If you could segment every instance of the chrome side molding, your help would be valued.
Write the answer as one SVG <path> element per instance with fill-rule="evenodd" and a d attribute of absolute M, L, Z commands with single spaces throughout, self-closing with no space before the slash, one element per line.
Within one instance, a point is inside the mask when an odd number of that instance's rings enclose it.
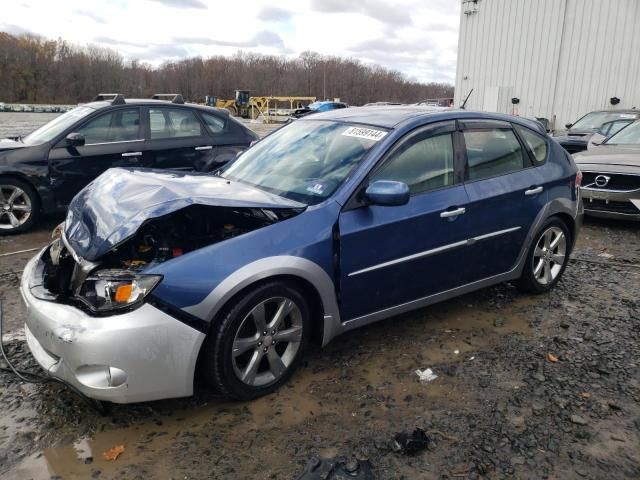
<path fill-rule="evenodd" d="M 471 245 L 477 242 L 509 233 L 519 230 L 522 227 L 518 226 L 489 233 L 449 244 L 414 254 L 378 264 L 359 270 L 349 273 L 348 276 L 350 277 L 398 264 L 429 256 L 465 246 Z"/>

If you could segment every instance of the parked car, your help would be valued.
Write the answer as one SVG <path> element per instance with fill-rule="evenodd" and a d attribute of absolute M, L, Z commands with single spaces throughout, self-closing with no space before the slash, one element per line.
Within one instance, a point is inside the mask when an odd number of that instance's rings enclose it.
<path fill-rule="evenodd" d="M 25 137 L 0 140 L 0 191 L 2 195 L 0 215 L 0 234 L 23 232 L 33 226 L 40 214 L 64 211 L 71 200 L 81 189 L 107 169 L 114 167 L 135 166 L 181 170 L 211 171 L 233 158 L 258 138 L 256 134 L 231 117 L 226 110 L 185 103 L 179 95 L 169 100 L 159 100 L 164 96 L 158 95 L 151 99 L 126 99 L 121 95 L 99 95 L 93 102 L 82 105 L 58 117 Z"/>
<path fill-rule="evenodd" d="M 634 109 L 630 110 L 623 110 L 607 110 L 591 112 L 581 118 L 574 123 L 570 123 L 566 125 L 567 130 L 563 131 L 559 131 L 554 134 L 554 139 L 564 147 L 571 154 L 583 151 L 587 149 L 590 138 L 606 123 L 621 121 L 623 127 L 625 121 L 630 123 L 640 118 L 640 111 Z"/>
<path fill-rule="evenodd" d="M 606 140 L 600 145 L 574 155 L 574 159 L 583 174 L 582 191 L 585 203 L 585 213 L 592 216 L 617 219 L 632 220 L 640 220 L 640 120 L 626 127 Z"/>
<path fill-rule="evenodd" d="M 349 106 L 345 103 L 341 102 L 323 101 L 318 101 L 310 104 L 306 107 L 294 110 L 292 117 L 296 118 L 300 118 L 308 115 L 318 113 L 325 112 L 338 109 L 343 109 Z"/>
<path fill-rule="evenodd" d="M 27 263 L 20 288 L 29 313 L 24 330 L 32 354 L 45 370 L 91 398 L 116 402 L 132 402 L 191 395 L 196 369 L 211 384 L 229 397 L 247 400 L 272 392 L 292 375 L 310 342 L 325 345 L 340 333 L 503 281 L 515 281 L 520 288 L 533 293 L 547 292 L 558 282 L 565 268 L 581 224 L 580 175 L 572 159 L 537 123 L 506 115 L 458 111 L 434 111 L 420 107 L 389 107 L 373 109 L 351 108 L 310 116 L 284 126 L 252 147 L 215 176 L 142 169 L 111 169 L 82 190 L 71 203 L 65 224 L 58 229 L 55 241 Z"/>

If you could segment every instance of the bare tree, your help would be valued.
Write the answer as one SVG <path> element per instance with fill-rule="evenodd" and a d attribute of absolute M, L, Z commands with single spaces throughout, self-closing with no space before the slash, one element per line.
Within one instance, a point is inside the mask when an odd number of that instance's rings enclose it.
<path fill-rule="evenodd" d="M 314 96 L 318 98 L 338 98 L 354 105 L 377 101 L 389 101 L 411 103 L 430 98 L 453 97 L 453 86 L 441 83 L 425 83 L 409 80 L 399 72 L 377 65 L 366 64 L 357 59 L 323 55 L 308 51 L 293 59 L 282 56 L 263 55 L 239 51 L 231 57 L 217 56 L 206 58 L 196 57 L 163 63 L 156 68 L 137 60 L 126 61 L 122 55 L 113 50 L 90 45 L 82 47 L 70 44 L 63 39 L 49 40 L 31 35 L 15 36 L 0 31 L 0 100 L 6 102 L 74 103 L 87 101 L 101 91 L 120 92 L 132 97 L 146 97 L 159 92 L 181 93 L 190 101 L 203 101 L 206 94 L 224 98 L 233 98 L 235 89 L 248 89 L 256 96 Z"/>

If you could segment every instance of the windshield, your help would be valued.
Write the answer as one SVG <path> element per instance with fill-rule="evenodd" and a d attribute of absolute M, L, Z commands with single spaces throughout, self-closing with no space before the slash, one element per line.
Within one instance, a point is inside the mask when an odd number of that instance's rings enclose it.
<path fill-rule="evenodd" d="M 621 130 L 625 127 L 633 122 L 633 120 L 617 120 L 619 121 L 608 122 L 602 125 L 598 132 L 599 133 L 606 136 L 612 136 Z"/>
<path fill-rule="evenodd" d="M 318 102 L 313 102 L 306 107 L 313 110 L 319 109 L 322 104 L 323 103 Z"/>
<path fill-rule="evenodd" d="M 595 131 L 601 127 L 603 123 L 621 119 L 637 120 L 638 115 L 631 113 L 601 112 L 593 112 L 584 116 L 571 126 L 570 130 L 591 130 Z"/>
<path fill-rule="evenodd" d="M 50 141 L 63 132 L 82 118 L 95 111 L 92 107 L 80 106 L 73 109 L 64 114 L 59 116 L 22 139 L 23 142 L 28 145 L 38 145 Z"/>
<path fill-rule="evenodd" d="M 632 124 L 626 127 L 608 139 L 605 143 L 608 145 L 640 145 L 640 121 Z"/>
<path fill-rule="evenodd" d="M 297 121 L 273 133 L 245 152 L 221 172 L 222 177 L 248 184 L 256 187 L 309 205 L 319 203 L 331 195 L 372 147 L 388 133 L 384 129 L 378 128 L 369 128 L 329 121 Z"/>

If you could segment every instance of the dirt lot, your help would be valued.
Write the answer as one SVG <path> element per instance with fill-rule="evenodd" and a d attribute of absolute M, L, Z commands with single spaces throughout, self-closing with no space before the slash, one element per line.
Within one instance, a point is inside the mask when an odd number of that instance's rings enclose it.
<path fill-rule="evenodd" d="M 588 220 L 563 280 L 551 294 L 538 297 L 520 294 L 509 285 L 501 285 L 349 333 L 322 350 L 314 350 L 289 384 L 277 393 L 250 403 L 228 403 L 201 387 L 193 398 L 114 407 L 109 415 L 102 417 L 81 399 L 57 384 L 28 385 L 0 371 L 0 477 L 4 479 L 174 478 L 292 479 L 310 456 L 369 458 L 379 479 L 510 478 L 640 478 L 640 225 Z M 19 333 L 23 312 L 18 300 L 17 274 L 31 253 L 0 257 L 0 291 L 12 334 L 8 335 L 10 355 L 25 367 L 32 365 Z M 412 457 L 394 451 L 394 434 L 423 427 L 431 440 L 427 450 Z M 0 240 L 0 254 L 42 245 L 58 219 L 51 219 L 39 232 Z M 415 369 L 431 367 L 439 378 L 427 384 L 420 384 Z M 105 461 L 102 454 L 117 444 L 126 449 L 116 461 Z"/>

